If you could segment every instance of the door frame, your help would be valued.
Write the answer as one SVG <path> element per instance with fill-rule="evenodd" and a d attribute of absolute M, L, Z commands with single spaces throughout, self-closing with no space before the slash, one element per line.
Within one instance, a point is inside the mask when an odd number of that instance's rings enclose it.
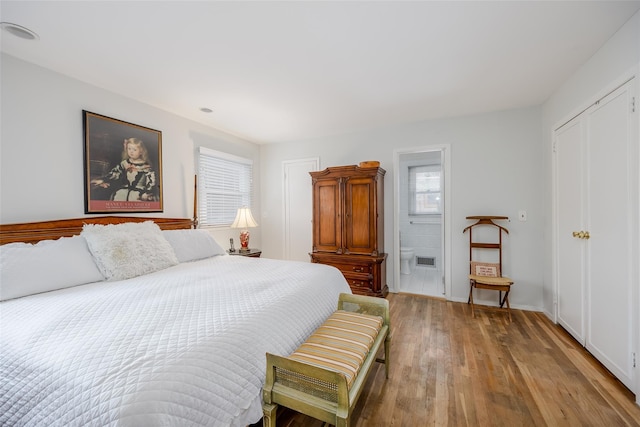
<path fill-rule="evenodd" d="M 451 300 L 451 198 L 452 191 L 451 178 L 451 148 L 450 144 L 434 144 L 417 147 L 396 149 L 393 153 L 394 204 L 393 259 L 393 283 L 390 292 L 396 293 L 400 291 L 400 245 L 399 218 L 400 204 L 399 200 L 400 190 L 400 173 L 399 169 L 400 155 L 405 154 L 429 152 L 437 151 L 441 152 L 442 168 L 442 177 L 444 184 L 444 202 L 442 218 L 442 236 L 441 257 L 443 261 L 443 277 L 445 292 L 445 300 Z"/>

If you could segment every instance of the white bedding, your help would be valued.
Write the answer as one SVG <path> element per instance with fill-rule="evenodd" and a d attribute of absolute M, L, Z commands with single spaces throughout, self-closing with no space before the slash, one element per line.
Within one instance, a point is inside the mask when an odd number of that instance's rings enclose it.
<path fill-rule="evenodd" d="M 181 265 L 129 280 L 96 283 L 0 302 L 0 426 L 181 426 L 197 425 L 220 426 L 244 426 L 261 418 L 261 389 L 265 374 L 265 353 L 289 354 L 335 310 L 340 292 L 351 292 L 339 270 L 325 265 L 234 256 L 219 256 Z"/>

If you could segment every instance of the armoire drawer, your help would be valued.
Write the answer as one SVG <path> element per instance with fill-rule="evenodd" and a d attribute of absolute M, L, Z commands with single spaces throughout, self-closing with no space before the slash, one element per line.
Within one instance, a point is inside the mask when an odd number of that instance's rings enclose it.
<path fill-rule="evenodd" d="M 366 279 L 349 277 L 345 276 L 345 277 L 353 293 L 366 295 L 370 295 L 374 285 L 373 279 Z"/>
<path fill-rule="evenodd" d="M 376 257 L 357 255 L 341 255 L 318 252 L 310 254 L 312 262 L 330 265 L 338 269 L 342 273 L 349 285 L 353 293 L 367 295 L 382 297 L 386 296 L 388 289 L 386 283 L 386 273 L 385 266 L 386 254 Z"/>
<path fill-rule="evenodd" d="M 373 267 L 372 263 L 345 263 L 329 261 L 324 263 L 331 265 L 337 268 L 345 275 L 358 275 L 366 277 L 370 277 L 373 273 Z"/>

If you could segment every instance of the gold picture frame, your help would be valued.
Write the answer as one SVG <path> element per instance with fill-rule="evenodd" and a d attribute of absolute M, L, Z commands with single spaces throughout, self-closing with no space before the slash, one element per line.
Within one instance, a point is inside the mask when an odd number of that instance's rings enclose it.
<path fill-rule="evenodd" d="M 84 140 L 84 158 L 85 214 L 163 212 L 162 179 L 162 132 L 142 126 L 83 110 Z"/>

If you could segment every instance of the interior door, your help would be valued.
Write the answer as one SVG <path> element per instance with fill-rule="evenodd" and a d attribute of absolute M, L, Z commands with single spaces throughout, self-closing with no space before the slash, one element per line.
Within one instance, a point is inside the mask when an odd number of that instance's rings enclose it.
<path fill-rule="evenodd" d="M 554 144 L 556 160 L 556 196 L 557 218 L 556 226 L 557 244 L 557 278 L 558 282 L 557 303 L 557 312 L 558 322 L 577 340 L 585 346 L 585 297 L 584 284 L 586 280 L 584 269 L 586 240 L 576 237 L 573 233 L 585 230 L 585 191 L 584 180 L 586 175 L 584 170 L 585 160 L 585 119 L 579 116 L 556 131 Z"/>
<path fill-rule="evenodd" d="M 309 254 L 312 249 L 312 194 L 311 179 L 309 172 L 319 170 L 319 158 L 283 161 L 284 223 L 284 259 L 298 261 L 310 261 Z"/>
<path fill-rule="evenodd" d="M 601 100 L 587 112 L 588 120 L 587 138 L 589 151 L 588 166 L 588 192 L 589 232 L 587 269 L 590 279 L 587 283 L 587 301 L 588 319 L 586 348 L 629 388 L 633 390 L 632 331 L 633 284 L 632 269 L 633 240 L 635 235 L 633 224 L 634 204 L 637 200 L 638 186 L 634 168 L 637 161 L 634 146 L 637 142 L 632 137 L 637 122 L 633 123 L 631 82 Z"/>

